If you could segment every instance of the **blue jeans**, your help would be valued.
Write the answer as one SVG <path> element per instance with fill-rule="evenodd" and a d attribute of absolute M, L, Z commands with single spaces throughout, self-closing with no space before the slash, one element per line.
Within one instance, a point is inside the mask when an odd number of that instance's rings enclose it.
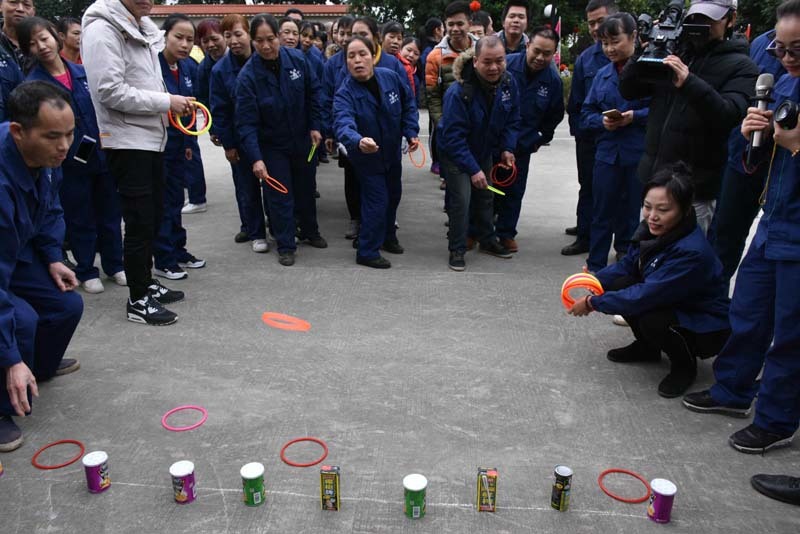
<path fill-rule="evenodd" d="M 445 177 L 449 199 L 448 208 L 449 228 L 448 232 L 449 250 L 465 252 L 466 248 L 467 235 L 469 228 L 474 228 L 475 238 L 482 244 L 496 239 L 493 220 L 494 214 L 493 193 L 487 189 L 479 190 L 472 187 L 471 178 L 456 165 L 444 154 L 440 154 L 441 164 L 445 169 Z M 489 158 L 481 167 L 489 182 L 492 162 Z"/>

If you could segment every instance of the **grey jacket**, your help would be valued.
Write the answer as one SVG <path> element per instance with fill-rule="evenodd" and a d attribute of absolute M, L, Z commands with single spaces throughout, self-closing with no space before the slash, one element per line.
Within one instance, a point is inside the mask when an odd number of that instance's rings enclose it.
<path fill-rule="evenodd" d="M 163 35 L 157 26 L 146 16 L 138 24 L 132 15 L 119 0 L 96 0 L 85 12 L 82 24 L 81 52 L 97 117 L 102 148 L 128 149 L 163 152 L 166 142 L 167 113 L 170 108 L 170 97 L 163 80 L 157 52 L 163 47 Z"/>

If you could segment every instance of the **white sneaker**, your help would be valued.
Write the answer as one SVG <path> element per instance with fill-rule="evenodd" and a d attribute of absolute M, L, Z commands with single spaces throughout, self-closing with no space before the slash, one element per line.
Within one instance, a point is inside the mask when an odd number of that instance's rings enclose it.
<path fill-rule="evenodd" d="M 620 326 L 626 327 L 630 326 L 629 325 L 622 315 L 614 315 L 612 320 L 613 324 Z"/>
<path fill-rule="evenodd" d="M 255 239 L 252 243 L 252 250 L 257 253 L 265 253 L 269 251 L 269 242 L 265 239 Z"/>
<path fill-rule="evenodd" d="M 94 294 L 100 293 L 104 291 L 104 286 L 99 278 L 94 278 L 85 281 L 81 284 L 83 288 L 87 293 Z"/>
<path fill-rule="evenodd" d="M 127 280 L 126 275 L 124 271 L 119 271 L 111 276 L 115 283 L 121 286 L 127 286 Z"/>
<path fill-rule="evenodd" d="M 189 214 L 207 212 L 207 203 L 197 204 L 187 203 L 181 210 L 181 214 Z"/>

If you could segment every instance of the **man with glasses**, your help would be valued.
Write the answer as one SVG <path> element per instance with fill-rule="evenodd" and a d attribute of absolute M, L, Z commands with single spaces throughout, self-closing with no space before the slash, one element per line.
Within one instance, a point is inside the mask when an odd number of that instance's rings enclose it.
<path fill-rule="evenodd" d="M 732 128 L 741 123 L 755 90 L 758 68 L 748 56 L 748 43 L 743 39 L 731 37 L 736 21 L 736 0 L 693 0 L 684 18 L 684 23 L 708 26 L 708 36 L 701 41 L 684 39 L 677 55 L 669 55 L 662 62 L 671 72 L 671 83 L 656 84 L 642 79 L 637 67 L 638 54 L 630 60 L 620 75 L 620 91 L 624 98 L 631 100 L 652 97 L 646 135 L 645 153 L 640 162 L 638 170 L 640 180 L 645 183 L 657 168 L 681 160 L 692 166 L 695 185 L 694 208 L 699 226 L 707 233 L 711 223 L 727 158 L 727 139 Z"/>

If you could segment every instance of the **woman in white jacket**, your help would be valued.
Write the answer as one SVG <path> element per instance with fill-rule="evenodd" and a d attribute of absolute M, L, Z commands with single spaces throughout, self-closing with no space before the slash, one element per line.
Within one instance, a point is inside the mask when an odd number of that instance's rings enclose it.
<path fill-rule="evenodd" d="M 153 4 L 152 0 L 97 0 L 84 14 L 81 52 L 99 125 L 101 147 L 107 151 L 110 170 L 116 181 L 125 225 L 124 248 L 124 263 L 130 294 L 127 304 L 127 318 L 131 321 L 154 325 L 173 324 L 178 316 L 162 306 L 183 299 L 183 292 L 169 290 L 152 278 L 152 245 L 162 217 L 164 186 L 164 170 L 163 153 L 167 138 L 165 125 L 168 111 L 186 115 L 193 107 L 192 98 L 167 93 L 161 74 L 158 53 L 163 44 L 161 32 L 148 16 Z"/>

